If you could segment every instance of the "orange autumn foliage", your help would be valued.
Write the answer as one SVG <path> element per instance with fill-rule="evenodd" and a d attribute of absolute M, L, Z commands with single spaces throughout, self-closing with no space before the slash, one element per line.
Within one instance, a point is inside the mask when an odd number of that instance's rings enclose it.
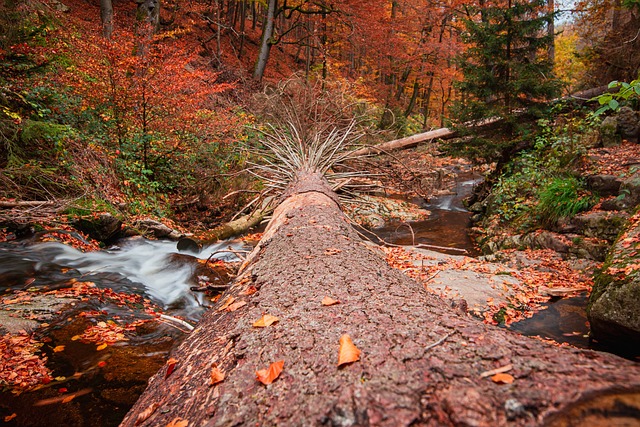
<path fill-rule="evenodd" d="M 217 365 L 217 364 L 214 363 L 211 370 L 210 377 L 211 380 L 210 383 L 212 386 L 221 382 L 225 379 L 225 373 L 220 370 Z"/>
<path fill-rule="evenodd" d="M 322 299 L 321 304 L 324 306 L 330 306 L 335 305 L 340 303 L 340 301 L 327 296 L 326 296 Z"/>
<path fill-rule="evenodd" d="M 264 314 L 260 319 L 253 323 L 253 327 L 267 327 L 273 324 L 274 323 L 279 321 L 280 320 L 276 317 L 268 314 Z"/>
<path fill-rule="evenodd" d="M 273 362 L 268 368 L 256 371 L 256 376 L 258 381 L 265 385 L 269 385 L 278 378 L 281 373 L 283 369 L 284 364 L 284 360 L 280 360 L 282 361 Z"/>
<path fill-rule="evenodd" d="M 349 335 L 345 334 L 340 337 L 340 343 L 338 361 L 338 366 L 345 364 L 351 363 L 359 360 L 361 352 L 353 343 Z"/>
<path fill-rule="evenodd" d="M 514 379 L 515 378 L 511 375 L 506 373 L 499 373 L 492 376 L 491 379 L 494 383 L 501 384 L 509 384 L 513 383 Z"/>

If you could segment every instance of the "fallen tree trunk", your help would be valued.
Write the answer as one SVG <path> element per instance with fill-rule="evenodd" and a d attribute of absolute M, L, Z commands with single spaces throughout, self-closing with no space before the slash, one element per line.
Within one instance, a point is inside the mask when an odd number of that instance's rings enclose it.
<path fill-rule="evenodd" d="M 562 348 L 482 323 L 434 295 L 387 264 L 376 250 L 364 245 L 341 212 L 336 197 L 318 174 L 307 174 L 290 187 L 285 199 L 277 208 L 263 238 L 244 265 L 236 281 L 172 355 L 175 370 L 168 365 L 151 379 L 148 387 L 121 425 L 164 426 L 184 420 L 191 426 L 277 425 L 380 426 L 428 426 L 565 425 L 596 416 L 635 417 L 640 409 L 640 366 L 609 354 L 570 348 Z M 362 353 L 359 361 L 337 367 L 339 338 L 348 333 Z M 256 380 L 256 372 L 281 359 L 285 367 L 280 377 L 267 387 Z M 498 368 L 514 377 L 512 384 L 500 384 L 482 373 Z M 280 321 L 264 329 L 251 326 L 265 313 L 277 317 Z M 320 302 L 327 296 L 340 301 L 339 305 L 323 306 Z M 213 367 L 225 373 L 224 380 L 220 380 Z"/>
<path fill-rule="evenodd" d="M 455 137 L 455 132 L 447 128 L 438 129 L 422 133 L 399 139 L 394 140 L 368 147 L 366 147 L 356 150 L 351 154 L 354 156 L 361 156 L 384 153 L 401 149 L 406 149 L 414 147 L 421 143 L 435 139 L 447 139 Z"/>
<path fill-rule="evenodd" d="M 261 209 L 257 211 L 243 216 L 235 220 L 223 224 L 206 233 L 203 239 L 209 242 L 213 242 L 230 238 L 241 234 L 258 225 L 270 211 L 269 209 Z"/>

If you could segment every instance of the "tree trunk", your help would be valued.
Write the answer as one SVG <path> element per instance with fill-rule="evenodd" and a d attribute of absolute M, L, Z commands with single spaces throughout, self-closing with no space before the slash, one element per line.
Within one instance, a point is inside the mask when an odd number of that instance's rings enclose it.
<path fill-rule="evenodd" d="M 122 426 L 166 426 L 187 421 L 189 426 L 298 425 L 359 426 L 460 426 L 537 425 L 548 420 L 552 424 L 565 414 L 571 422 L 593 415 L 593 401 L 601 397 L 616 408 L 632 408 L 640 399 L 640 366 L 608 354 L 555 346 L 479 322 L 387 265 L 376 249 L 366 247 L 339 208 L 337 198 L 319 174 L 304 174 L 290 187 L 259 244 L 242 267 L 236 281 L 172 355 L 176 370 L 164 368 L 150 379 L 149 386 L 125 418 Z M 339 339 L 347 333 L 362 352 L 359 361 L 337 367 Z M 256 380 L 256 372 L 277 361 L 284 361 L 284 371 L 271 385 L 265 386 Z M 481 373 L 504 366 L 516 380 L 511 384 L 500 385 Z M 278 322 L 266 328 L 251 327 L 265 313 L 279 318 Z M 225 373 L 225 380 L 212 386 L 212 365 Z M 320 301 L 327 296 L 340 301 L 337 305 L 323 306 Z M 605 398 L 615 393 L 621 398 L 616 405 Z M 613 409 L 604 415 L 617 416 Z M 233 296 L 236 305 L 227 306 Z M 579 411 L 591 402 L 589 410 Z"/>
<path fill-rule="evenodd" d="M 549 44 L 548 53 L 548 58 L 551 63 L 555 65 L 555 0 L 548 0 L 548 12 L 551 16 L 547 28 L 547 34 L 550 40 Z"/>
<path fill-rule="evenodd" d="M 113 31 L 113 9 L 111 0 L 100 0 L 100 13 L 103 32 L 103 37 L 107 39 L 111 38 Z"/>
<path fill-rule="evenodd" d="M 378 154 L 403 149 L 412 148 L 423 142 L 432 140 L 437 138 L 442 139 L 449 139 L 454 137 L 455 133 L 452 129 L 445 128 L 438 129 L 418 134 L 403 138 L 390 141 L 373 146 L 362 148 L 353 152 L 352 156 L 361 156 L 373 154 Z"/>
<path fill-rule="evenodd" d="M 275 17 L 275 11 L 277 4 L 277 0 L 269 0 L 267 14 L 264 22 L 260 48 L 253 76 L 255 80 L 260 81 L 262 80 L 272 45 L 272 38 L 274 33 Z"/>
<path fill-rule="evenodd" d="M 160 0 L 135 0 L 138 4 L 137 11 L 137 18 L 138 24 L 148 28 L 144 31 L 150 31 L 153 35 L 159 30 L 160 20 L 160 9 L 161 7 Z"/>

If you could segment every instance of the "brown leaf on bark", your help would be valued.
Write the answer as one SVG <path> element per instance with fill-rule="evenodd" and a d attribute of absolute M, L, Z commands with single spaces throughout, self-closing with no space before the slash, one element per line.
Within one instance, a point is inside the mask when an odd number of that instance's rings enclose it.
<path fill-rule="evenodd" d="M 321 304 L 324 306 L 331 306 L 337 304 L 341 303 L 339 302 L 341 301 L 333 299 L 330 297 L 326 296 L 322 299 Z"/>
<path fill-rule="evenodd" d="M 244 306 L 248 304 L 247 303 L 246 301 L 239 301 L 230 305 L 225 309 L 230 312 L 231 312 L 235 311 Z"/>
<path fill-rule="evenodd" d="M 221 371 L 218 367 L 216 363 L 215 362 L 212 366 L 211 373 L 211 380 L 210 385 L 212 386 L 219 383 L 223 381 L 225 377 L 225 373 Z"/>
<path fill-rule="evenodd" d="M 218 308 L 217 312 L 218 311 L 222 311 L 228 308 L 235 300 L 236 299 L 232 296 L 229 296 L 222 306 Z"/>
<path fill-rule="evenodd" d="M 134 425 L 138 425 L 141 424 L 149 418 L 157 410 L 161 403 L 157 402 L 152 404 L 149 407 L 139 414 L 134 424 Z"/>
<path fill-rule="evenodd" d="M 339 353 L 338 366 L 349 363 L 354 362 L 359 360 L 361 351 L 354 345 L 349 335 L 345 334 L 341 336 L 340 341 Z"/>
<path fill-rule="evenodd" d="M 190 422 L 179 417 L 175 417 L 169 424 L 168 423 L 166 427 L 188 427 L 189 423 Z"/>
<path fill-rule="evenodd" d="M 276 317 L 268 314 L 264 314 L 260 319 L 253 323 L 253 327 L 267 327 L 273 324 L 274 323 L 279 321 L 280 320 Z"/>
<path fill-rule="evenodd" d="M 509 384 L 513 383 L 514 379 L 514 377 L 509 374 L 503 373 L 499 373 L 492 376 L 491 379 L 494 383 L 501 384 Z"/>
<path fill-rule="evenodd" d="M 249 296 L 257 292 L 258 289 L 255 286 L 251 285 L 246 289 L 246 290 L 241 293 L 244 295 L 245 295 Z"/>
<path fill-rule="evenodd" d="M 256 372 L 257 380 L 266 385 L 270 384 L 278 378 L 283 369 L 284 364 L 284 360 L 280 360 L 282 361 L 273 362 L 267 369 L 263 369 Z"/>
<path fill-rule="evenodd" d="M 169 358 L 166 363 L 167 367 L 167 370 L 165 374 L 165 379 L 173 373 L 177 364 L 178 360 L 174 358 Z"/>

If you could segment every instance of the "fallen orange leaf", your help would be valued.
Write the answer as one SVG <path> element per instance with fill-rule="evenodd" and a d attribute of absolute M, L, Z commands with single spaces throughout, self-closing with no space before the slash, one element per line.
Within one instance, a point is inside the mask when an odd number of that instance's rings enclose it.
<path fill-rule="evenodd" d="M 218 308 L 217 312 L 218 311 L 222 311 L 228 308 L 235 300 L 236 299 L 232 296 L 229 296 L 222 306 Z"/>
<path fill-rule="evenodd" d="M 57 346 L 53 348 L 53 352 L 60 352 L 64 351 L 65 347 L 64 345 L 61 345 Z"/>
<path fill-rule="evenodd" d="M 354 345 L 349 335 L 345 334 L 341 336 L 340 341 L 339 353 L 338 366 L 349 363 L 354 362 L 359 360 L 361 351 Z"/>
<path fill-rule="evenodd" d="M 230 305 L 225 309 L 230 312 L 231 312 L 235 311 L 240 308 L 246 305 L 248 303 L 245 301 L 239 301 Z"/>
<path fill-rule="evenodd" d="M 330 306 L 341 303 L 339 302 L 341 301 L 333 299 L 327 296 L 326 296 L 322 299 L 321 304 L 324 306 Z"/>
<path fill-rule="evenodd" d="M 103 349 L 107 348 L 108 344 L 107 343 L 103 343 L 96 347 L 96 350 L 98 351 L 105 350 Z"/>
<path fill-rule="evenodd" d="M 4 417 L 4 421 L 8 423 L 10 421 L 16 417 L 17 417 L 17 413 L 11 413 L 13 414 Z"/>
<path fill-rule="evenodd" d="M 171 358 L 167 360 L 166 364 L 167 366 L 167 370 L 165 374 L 165 379 L 173 373 L 175 369 L 176 363 L 177 365 L 178 360 L 174 358 Z"/>
<path fill-rule="evenodd" d="M 211 380 L 210 385 L 214 385 L 223 381 L 225 377 L 225 374 L 216 366 L 218 365 L 214 363 L 212 366 L 211 373 Z"/>
<path fill-rule="evenodd" d="M 257 380 L 266 385 L 270 384 L 278 378 L 283 369 L 284 364 L 284 360 L 280 360 L 282 361 L 273 362 L 267 369 L 263 369 L 256 372 Z"/>
<path fill-rule="evenodd" d="M 279 321 L 280 320 L 276 317 L 271 315 L 265 314 L 260 318 L 260 319 L 253 323 L 253 327 L 267 327 L 273 324 L 274 323 Z"/>
<path fill-rule="evenodd" d="M 494 374 L 491 378 L 492 381 L 498 384 L 510 384 L 514 381 L 514 377 L 509 374 L 503 373 Z"/>

